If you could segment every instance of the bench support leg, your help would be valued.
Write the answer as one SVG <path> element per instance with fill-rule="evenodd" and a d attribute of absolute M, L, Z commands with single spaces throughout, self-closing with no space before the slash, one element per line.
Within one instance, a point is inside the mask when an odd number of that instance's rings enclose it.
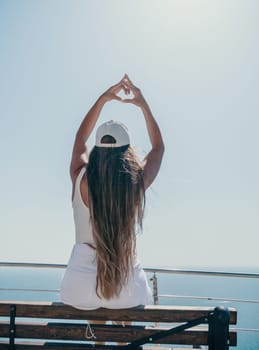
<path fill-rule="evenodd" d="M 209 350 L 228 350 L 229 348 L 229 328 L 230 314 L 228 310 L 228 309 L 221 307 L 216 307 L 214 311 L 209 316 L 209 333 L 208 337 Z"/>
<path fill-rule="evenodd" d="M 16 309 L 16 305 L 11 305 L 10 308 L 10 319 L 9 336 L 9 350 L 15 350 L 15 325 Z"/>

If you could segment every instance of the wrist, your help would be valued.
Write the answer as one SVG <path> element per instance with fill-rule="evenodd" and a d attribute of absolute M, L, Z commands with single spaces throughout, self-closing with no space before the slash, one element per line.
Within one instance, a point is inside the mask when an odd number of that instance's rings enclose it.
<path fill-rule="evenodd" d="M 150 109 L 148 104 L 143 98 L 143 100 L 140 105 L 140 108 L 144 111 L 149 111 Z"/>
<path fill-rule="evenodd" d="M 103 105 L 110 100 L 104 95 L 106 94 L 102 94 L 98 99 L 97 102 L 98 104 Z"/>

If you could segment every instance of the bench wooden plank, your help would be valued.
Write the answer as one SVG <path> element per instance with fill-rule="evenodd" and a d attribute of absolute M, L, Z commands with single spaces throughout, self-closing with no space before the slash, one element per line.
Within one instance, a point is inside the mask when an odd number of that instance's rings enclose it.
<path fill-rule="evenodd" d="M 50 339 L 73 340 L 86 341 L 86 328 L 87 324 L 77 323 L 41 323 L 23 323 L 18 322 L 16 325 L 16 338 Z M 131 342 L 139 338 L 146 337 L 146 336 L 150 337 L 155 333 L 161 331 L 162 327 L 151 327 L 131 325 L 132 326 L 106 325 L 91 325 L 92 330 L 98 341 L 119 342 Z M 196 327 L 191 330 L 185 331 L 178 334 L 168 336 L 163 339 L 163 344 L 190 344 L 190 343 L 194 344 L 207 345 L 207 328 Z M 2 337 L 9 337 L 9 326 L 7 322 L 0 323 L 0 333 Z M 236 343 L 236 332 L 230 332 L 230 339 L 231 345 Z"/>
<path fill-rule="evenodd" d="M 145 322 L 186 322 L 193 319 L 207 316 L 209 312 L 213 311 L 214 307 L 168 306 L 154 305 L 137 307 L 128 309 L 106 309 L 102 308 L 95 310 L 80 310 L 64 304 L 47 302 L 42 303 L 26 302 L 18 302 L 20 303 L 9 301 L 4 302 L 0 301 L 0 316 L 9 316 L 10 312 L 10 307 L 12 304 L 16 304 L 16 317 L 25 317 L 67 319 L 90 320 L 134 321 Z M 236 324 L 237 320 L 236 309 L 229 308 L 230 312 L 230 324 Z"/>
<path fill-rule="evenodd" d="M 30 343 L 26 342 L 20 343 L 17 342 L 15 345 L 15 350 L 41 350 L 45 349 L 52 350 L 62 350 L 60 349 L 69 350 L 83 350 L 81 349 L 88 350 L 118 350 L 118 346 L 114 345 L 108 346 L 97 345 L 89 344 L 74 344 L 68 343 L 64 345 L 63 343 L 38 342 Z M 9 344 L 7 343 L 1 343 L 0 341 L 0 349 L 3 350 L 9 350 Z"/>
<path fill-rule="evenodd" d="M 69 350 L 83 350 L 81 349 L 88 350 L 118 350 L 118 347 L 115 345 L 106 346 L 89 344 L 79 344 L 81 343 L 75 344 L 69 343 L 63 344 L 65 343 L 45 342 L 35 342 L 31 343 L 25 342 L 17 342 L 15 345 L 15 350 L 41 350 L 45 349 L 52 350 L 62 350 L 60 349 Z M 0 341 L 0 349 L 3 350 L 9 350 L 9 344 L 7 343 L 1 343 Z"/>

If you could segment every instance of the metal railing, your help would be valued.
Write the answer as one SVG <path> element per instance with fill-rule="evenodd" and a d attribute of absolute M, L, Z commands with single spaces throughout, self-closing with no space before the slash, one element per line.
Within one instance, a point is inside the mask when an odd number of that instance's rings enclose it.
<path fill-rule="evenodd" d="M 146 273 L 151 273 L 154 275 L 150 279 L 153 285 L 153 289 L 154 303 L 157 304 L 158 302 L 158 297 L 165 298 L 173 298 L 194 299 L 209 300 L 224 301 L 247 302 L 255 303 L 259 303 L 259 300 L 235 299 L 234 298 L 230 299 L 213 297 L 196 296 L 192 296 L 169 294 L 162 294 L 158 295 L 158 285 L 157 274 L 185 275 L 205 276 L 216 277 L 239 278 L 259 279 L 259 273 L 230 272 L 220 271 L 194 270 L 186 269 L 164 268 L 156 268 L 146 267 L 144 269 Z M 68 266 L 65 264 L 41 263 L 5 262 L 0 262 L 0 267 L 37 268 L 44 269 L 48 268 L 53 269 L 64 269 Z M 4 288 L 0 287 L 0 291 L 6 291 L 10 290 L 15 291 L 19 291 L 48 292 L 59 292 L 59 289 L 40 289 L 12 288 Z"/>
<path fill-rule="evenodd" d="M 147 267 L 143 269 L 148 273 L 152 273 L 175 274 L 185 275 L 208 276 L 215 276 L 228 277 L 249 278 L 259 278 L 259 273 L 232 272 L 217 271 L 197 270 L 184 269 L 166 268 L 155 268 Z M 63 269 L 68 266 L 65 264 L 41 263 L 7 262 L 0 262 L 0 267 L 17 267 L 40 268 L 48 268 Z"/>
<path fill-rule="evenodd" d="M 220 271 L 194 270 L 184 269 L 166 268 L 168 269 L 160 268 L 154 268 L 148 267 L 144 269 L 146 273 L 153 274 L 149 281 L 152 281 L 153 288 L 153 292 L 154 304 L 158 304 L 160 298 L 180 299 L 209 301 L 232 302 L 248 303 L 255 304 L 259 304 L 259 300 L 244 299 L 232 298 L 226 298 L 210 296 L 188 295 L 164 294 L 158 294 L 158 282 L 157 275 L 160 274 L 179 275 L 192 276 L 200 276 L 221 277 L 234 278 L 255 279 L 259 279 L 259 273 L 230 272 Z M 28 268 L 51 269 L 65 269 L 67 265 L 65 264 L 34 263 L 0 262 L 0 267 L 8 267 L 12 268 L 16 267 L 21 268 Z M 58 293 L 60 289 L 56 289 L 22 288 L 5 288 L 0 286 L 0 291 L 35 292 L 54 293 Z M 259 332 L 259 328 L 235 328 L 239 332 Z"/>

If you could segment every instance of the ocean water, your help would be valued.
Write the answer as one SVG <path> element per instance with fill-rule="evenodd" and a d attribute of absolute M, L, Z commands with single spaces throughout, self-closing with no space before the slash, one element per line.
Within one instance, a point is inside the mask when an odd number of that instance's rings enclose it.
<path fill-rule="evenodd" d="M 212 276 L 201 276 L 157 274 L 158 284 L 159 304 L 171 305 L 210 306 L 218 306 L 233 307 L 237 309 L 238 315 L 238 323 L 236 327 L 238 330 L 238 346 L 234 349 L 243 350 L 259 349 L 259 279 Z M 7 300 L 49 301 L 59 301 L 59 287 L 65 269 L 32 268 L 0 267 L 0 300 Z M 168 294 L 178 296 L 173 298 L 161 296 Z M 4 290 L 5 289 L 19 288 L 21 290 L 16 291 Z M 237 271 L 248 272 L 259 272 L 257 271 L 244 271 L 240 269 Z M 152 277 L 152 274 L 147 274 L 149 279 Z M 26 291 L 25 289 L 36 290 L 34 291 Z M 150 281 L 151 288 L 153 283 Z"/>

